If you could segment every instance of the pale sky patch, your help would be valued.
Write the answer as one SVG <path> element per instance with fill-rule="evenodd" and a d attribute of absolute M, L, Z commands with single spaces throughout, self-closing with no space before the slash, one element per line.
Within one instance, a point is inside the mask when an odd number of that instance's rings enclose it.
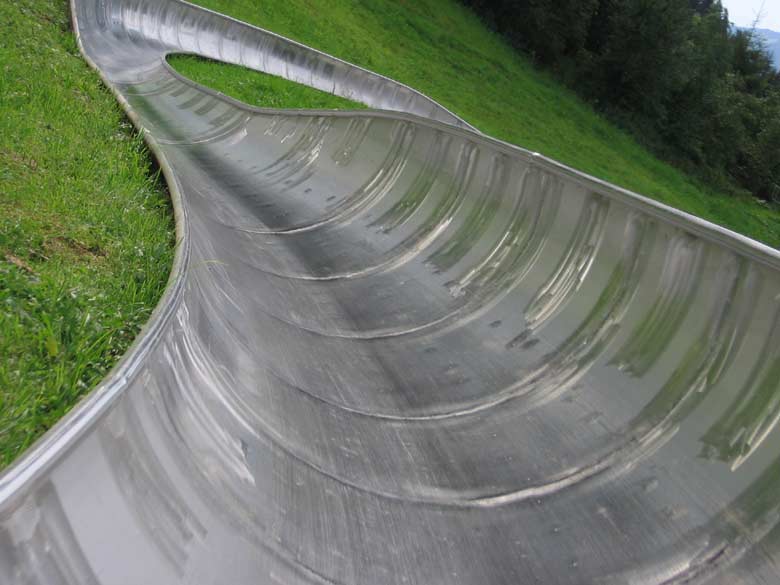
<path fill-rule="evenodd" d="M 780 0 L 721 0 L 724 7 L 727 8 L 729 15 L 729 20 L 738 26 L 743 27 L 751 27 L 757 16 L 759 16 L 758 28 L 771 29 L 780 33 Z"/>

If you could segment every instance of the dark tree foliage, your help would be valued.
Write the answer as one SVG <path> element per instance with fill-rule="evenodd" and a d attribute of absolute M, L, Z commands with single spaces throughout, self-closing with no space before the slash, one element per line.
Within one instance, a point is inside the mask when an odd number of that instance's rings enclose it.
<path fill-rule="evenodd" d="M 692 10 L 701 15 L 704 15 L 710 12 L 712 8 L 716 3 L 715 0 L 689 0 L 688 4 L 691 9 Z"/>
<path fill-rule="evenodd" d="M 540 64 L 555 71 L 563 80 L 663 156 L 721 186 L 736 183 L 763 199 L 780 200 L 780 74 L 773 68 L 771 58 L 750 32 L 733 29 L 719 0 L 464 0 L 491 26 Z"/>

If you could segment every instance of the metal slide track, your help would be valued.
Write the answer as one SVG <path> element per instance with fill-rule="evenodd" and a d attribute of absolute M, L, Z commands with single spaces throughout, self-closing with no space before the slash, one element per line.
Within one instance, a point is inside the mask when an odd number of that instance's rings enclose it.
<path fill-rule="evenodd" d="M 780 255 L 767 247 L 479 133 L 424 95 L 400 84 L 254 27 L 176 0 L 73 0 L 74 25 L 82 50 L 145 135 L 166 176 L 174 201 L 178 235 L 176 259 L 168 290 L 140 339 L 104 382 L 0 478 L 0 584 L 329 584 L 350 585 L 780 583 Z M 352 112 L 273 110 L 248 107 L 180 77 L 165 62 L 173 52 L 193 53 L 267 72 L 362 101 L 378 109 Z"/>

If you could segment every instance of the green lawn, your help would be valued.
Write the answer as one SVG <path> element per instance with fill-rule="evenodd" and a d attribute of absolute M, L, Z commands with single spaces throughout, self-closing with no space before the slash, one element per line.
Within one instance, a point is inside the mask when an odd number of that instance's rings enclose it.
<path fill-rule="evenodd" d="M 366 105 L 275 76 L 259 73 L 240 67 L 190 55 L 171 55 L 168 59 L 169 63 L 179 72 L 189 78 L 216 89 L 246 103 L 271 108 L 332 109 L 365 109 Z"/>
<path fill-rule="evenodd" d="M 616 128 L 549 76 L 539 72 L 455 0 L 288 0 L 273 2 L 250 0 L 196 0 L 199 4 L 289 37 L 349 61 L 394 78 L 424 92 L 488 134 L 544 154 L 576 168 L 707 219 L 771 245 L 780 248 L 780 212 L 747 196 L 738 197 L 717 193 L 653 156 L 626 133 Z M 249 103 L 266 105 L 264 94 L 252 95 L 239 84 L 261 76 L 232 67 L 211 63 L 191 68 L 177 60 L 173 65 L 193 79 Z"/>
<path fill-rule="evenodd" d="M 107 373 L 118 357 L 123 354 L 157 302 L 166 283 L 172 258 L 174 228 L 165 186 L 151 171 L 150 156 L 113 98 L 80 55 L 70 28 L 69 9 L 66 0 L 16 0 L 0 3 L 0 469 L 8 463 L 60 417 Z"/>

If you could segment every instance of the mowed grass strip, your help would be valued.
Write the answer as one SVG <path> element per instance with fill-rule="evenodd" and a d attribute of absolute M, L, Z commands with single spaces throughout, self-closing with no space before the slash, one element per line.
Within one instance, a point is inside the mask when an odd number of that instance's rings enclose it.
<path fill-rule="evenodd" d="M 268 29 L 400 81 L 426 93 L 487 134 L 546 155 L 575 168 L 709 220 L 773 246 L 780 247 L 780 209 L 758 201 L 746 193 L 738 197 L 713 190 L 653 156 L 627 133 L 615 127 L 555 80 L 532 66 L 530 62 L 492 32 L 469 10 L 454 0 L 293 0 L 258 2 L 254 0 L 195 0 L 201 5 Z M 264 106 L 249 95 L 234 92 L 242 80 L 250 79 L 251 73 L 215 63 L 205 63 L 199 70 L 180 68 L 195 80 L 243 100 Z"/>
<path fill-rule="evenodd" d="M 113 97 L 81 57 L 72 34 L 67 0 L 18 0 L 0 3 L 0 469 L 9 463 L 65 413 L 104 376 L 127 349 L 159 299 L 167 281 L 173 256 L 174 226 L 165 185 L 153 171 L 150 156 Z"/>

